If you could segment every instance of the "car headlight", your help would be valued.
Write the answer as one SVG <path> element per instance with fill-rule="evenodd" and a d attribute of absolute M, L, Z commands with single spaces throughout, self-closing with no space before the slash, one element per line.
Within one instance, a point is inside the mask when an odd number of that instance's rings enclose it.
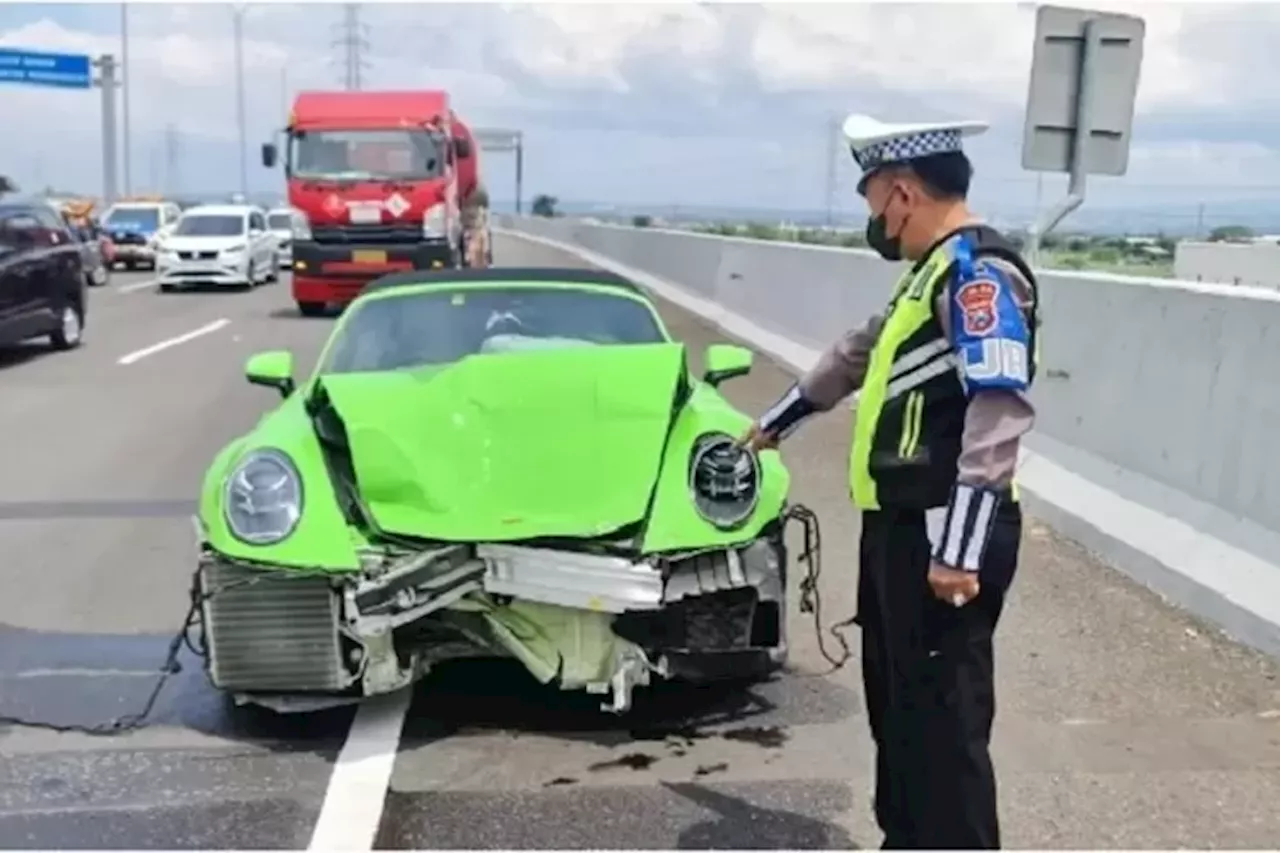
<path fill-rule="evenodd" d="M 438 238 L 447 236 L 448 226 L 448 211 L 445 204 L 437 204 L 428 208 L 424 214 L 423 221 L 423 237 L 428 238 Z"/>
<path fill-rule="evenodd" d="M 696 509 L 705 520 L 721 529 L 732 529 L 746 520 L 754 511 L 758 500 L 761 475 L 758 460 L 752 452 L 740 447 L 731 435 L 712 433 L 698 438 L 691 456 L 689 474 L 689 490 Z"/>
<path fill-rule="evenodd" d="M 280 450 L 262 449 L 252 452 L 240 461 L 226 482 L 224 496 L 224 515 L 230 530 L 241 541 L 255 545 L 277 544 L 292 534 L 302 516 L 303 492 L 301 479 L 291 459 Z"/>

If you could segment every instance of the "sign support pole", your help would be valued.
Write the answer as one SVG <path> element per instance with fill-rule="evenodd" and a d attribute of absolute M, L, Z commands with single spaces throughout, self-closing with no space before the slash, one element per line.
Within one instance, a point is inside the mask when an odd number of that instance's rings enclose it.
<path fill-rule="evenodd" d="M 103 198 L 104 206 L 110 206 L 118 199 L 117 180 L 117 131 L 115 94 L 118 86 L 115 59 L 111 54 L 104 54 L 93 63 L 99 71 L 97 84 L 101 90 L 102 100 L 101 109 L 102 131 Z"/>

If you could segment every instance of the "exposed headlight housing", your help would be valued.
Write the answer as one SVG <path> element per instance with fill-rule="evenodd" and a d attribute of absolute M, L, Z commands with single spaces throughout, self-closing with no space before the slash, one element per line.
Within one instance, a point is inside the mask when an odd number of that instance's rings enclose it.
<path fill-rule="evenodd" d="M 303 492 L 301 479 L 293 462 L 285 453 L 272 449 L 260 449 L 251 452 L 241 460 L 226 481 L 223 502 L 225 519 L 232 534 L 245 543 L 255 545 L 270 545 L 282 541 L 293 533 L 301 517 L 303 505 Z"/>
<path fill-rule="evenodd" d="M 761 474 L 758 461 L 754 453 L 740 447 L 731 436 L 719 432 L 701 436 L 696 443 L 690 460 L 689 479 L 690 495 L 699 514 L 707 521 L 718 528 L 728 530 L 738 526 L 751 516 L 758 502 Z"/>
<path fill-rule="evenodd" d="M 428 238 L 443 238 L 448 236 L 448 210 L 445 204 L 441 203 L 429 207 L 424 214 L 423 221 L 423 237 Z"/>

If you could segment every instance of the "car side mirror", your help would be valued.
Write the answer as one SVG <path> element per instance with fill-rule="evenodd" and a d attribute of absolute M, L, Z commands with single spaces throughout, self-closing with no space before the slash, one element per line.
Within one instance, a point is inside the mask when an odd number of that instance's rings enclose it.
<path fill-rule="evenodd" d="M 291 352 L 286 349 L 260 352 L 250 357 L 246 363 L 245 374 L 248 381 L 252 384 L 277 388 L 283 397 L 287 397 L 296 389 L 293 377 L 293 357 Z"/>
<path fill-rule="evenodd" d="M 705 367 L 703 380 L 711 386 L 717 386 L 729 379 L 746 375 L 750 372 L 753 361 L 753 354 L 750 349 L 732 344 L 714 344 L 707 347 L 704 359 Z"/>
<path fill-rule="evenodd" d="M 270 169 L 276 165 L 278 158 L 278 149 L 274 143 L 264 143 L 261 147 L 261 160 L 264 167 Z"/>
<path fill-rule="evenodd" d="M 455 156 L 460 159 L 466 159 L 472 155 L 472 149 L 470 141 L 466 139 L 455 139 L 453 142 L 453 148 Z"/>

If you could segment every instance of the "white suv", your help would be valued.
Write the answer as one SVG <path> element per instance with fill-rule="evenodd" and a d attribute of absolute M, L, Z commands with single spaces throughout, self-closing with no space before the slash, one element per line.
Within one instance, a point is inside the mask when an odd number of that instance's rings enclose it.
<path fill-rule="evenodd" d="M 265 215 L 260 208 L 248 205 L 203 205 L 186 210 L 170 234 L 157 244 L 157 267 L 160 291 L 170 291 L 184 285 L 224 285 L 246 288 L 277 280 L 279 264 L 275 237 L 267 228 Z"/>

